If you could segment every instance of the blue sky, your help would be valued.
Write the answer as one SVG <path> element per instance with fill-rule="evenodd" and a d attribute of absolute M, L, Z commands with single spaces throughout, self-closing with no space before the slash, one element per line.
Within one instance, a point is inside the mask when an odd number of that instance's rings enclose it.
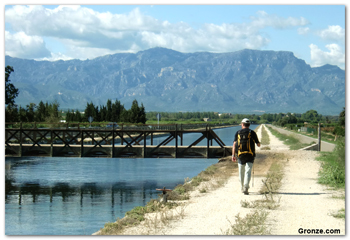
<path fill-rule="evenodd" d="M 259 50 L 292 51 L 295 56 L 304 60 L 313 67 L 330 64 L 345 68 L 345 3 L 335 1 L 330 5 L 316 5 L 329 3 L 301 1 L 302 3 L 314 5 L 295 5 L 300 3 L 293 1 L 293 5 L 275 5 L 271 2 L 267 5 L 256 5 L 249 1 L 244 3 L 251 5 L 241 5 L 236 1 L 201 2 L 191 1 L 182 2 L 177 1 L 178 5 L 174 5 L 169 2 L 165 5 L 157 5 L 162 1 L 152 1 L 153 5 L 139 5 L 129 1 L 127 6 L 124 2 L 112 1 L 120 5 L 110 5 L 110 2 L 100 2 L 108 5 L 69 5 L 65 7 L 56 5 L 44 5 L 49 1 L 35 2 L 27 1 L 33 5 L 20 5 L 24 2 L 12 1 L 4 5 L 5 37 L 5 54 L 14 57 L 39 60 L 45 60 L 92 59 L 103 55 L 124 52 L 136 52 L 155 47 L 163 47 L 182 52 L 197 52 L 201 51 L 216 52 L 235 52 L 246 48 Z M 79 3 L 78 1 L 59 1 L 64 4 Z M 194 5 L 183 5 L 189 3 Z"/>

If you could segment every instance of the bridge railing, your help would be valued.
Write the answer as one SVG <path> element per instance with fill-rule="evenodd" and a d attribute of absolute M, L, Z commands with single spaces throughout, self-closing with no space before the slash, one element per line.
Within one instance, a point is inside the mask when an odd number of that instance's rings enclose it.
<path fill-rule="evenodd" d="M 26 129 L 100 129 L 104 130 L 113 129 L 134 130 L 163 130 L 161 131 L 168 130 L 189 130 L 205 128 L 209 127 L 228 126 L 224 124 L 197 123 L 199 124 L 126 124 L 122 123 L 122 124 L 103 122 L 95 123 L 58 123 L 36 122 L 5 122 L 5 129 L 21 129 L 19 128 Z"/>
<path fill-rule="evenodd" d="M 123 124 L 116 126 L 111 126 L 104 123 L 84 125 L 85 124 L 57 123 L 5 123 L 5 155 L 18 157 L 27 156 L 67 156 L 86 157 L 90 156 L 97 157 L 162 157 L 167 156 L 176 157 L 205 157 L 209 158 L 213 157 L 230 155 L 230 153 L 220 139 L 211 128 L 214 125 L 204 124 L 166 124 L 162 125 L 128 124 Z M 201 133 L 198 139 L 188 146 L 183 146 L 183 137 L 190 132 L 199 132 Z M 160 134 L 166 138 L 161 143 L 153 144 L 153 138 Z M 207 138 L 207 146 L 199 148 L 195 145 Z M 212 143 L 214 139 L 220 146 L 219 148 L 212 148 Z M 167 146 L 167 145 L 175 139 L 175 146 Z M 146 139 L 150 140 L 150 143 L 146 141 Z"/>

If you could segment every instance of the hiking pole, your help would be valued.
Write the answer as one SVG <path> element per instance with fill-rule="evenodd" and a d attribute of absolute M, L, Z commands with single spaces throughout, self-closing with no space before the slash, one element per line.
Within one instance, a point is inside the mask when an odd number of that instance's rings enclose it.
<path fill-rule="evenodd" d="M 252 168 L 253 172 L 253 178 L 252 181 L 253 179 L 252 183 L 252 187 L 254 187 L 254 162 L 253 165 L 253 170 Z"/>

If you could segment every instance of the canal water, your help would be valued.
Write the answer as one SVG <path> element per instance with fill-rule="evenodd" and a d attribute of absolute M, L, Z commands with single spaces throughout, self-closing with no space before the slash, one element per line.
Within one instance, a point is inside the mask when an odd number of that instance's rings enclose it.
<path fill-rule="evenodd" d="M 5 235 L 90 235 L 103 227 L 106 222 L 115 222 L 117 218 L 123 218 L 126 212 L 137 206 L 143 206 L 151 199 L 156 199 L 160 193 L 154 189 L 166 187 L 171 189 L 180 184 L 184 183 L 184 178 L 192 178 L 211 165 L 217 163 L 218 159 L 206 159 L 196 158 L 192 159 L 154 158 L 137 159 L 131 158 L 58 158 L 32 157 L 28 158 L 5 158 Z M 214 130 L 225 144 L 231 146 L 234 134 L 241 127 L 232 127 Z M 184 136 L 184 145 L 190 144 L 201 136 L 194 134 L 193 136 L 189 135 Z M 200 145 L 206 145 L 206 139 Z"/>

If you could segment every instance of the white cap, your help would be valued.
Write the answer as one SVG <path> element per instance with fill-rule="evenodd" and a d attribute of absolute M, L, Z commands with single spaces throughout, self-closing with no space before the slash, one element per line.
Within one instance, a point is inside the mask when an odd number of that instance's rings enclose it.
<path fill-rule="evenodd" d="M 245 123 L 250 123 L 250 120 L 247 118 L 245 118 L 240 122 Z"/>

